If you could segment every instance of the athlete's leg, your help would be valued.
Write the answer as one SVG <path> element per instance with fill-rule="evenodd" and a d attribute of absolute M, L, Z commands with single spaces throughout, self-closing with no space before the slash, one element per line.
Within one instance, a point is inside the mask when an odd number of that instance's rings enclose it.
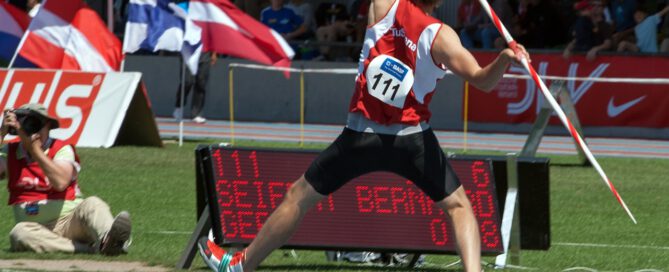
<path fill-rule="evenodd" d="M 396 166 L 395 172 L 409 179 L 427 195 L 442 209 L 449 214 L 455 232 L 457 247 L 460 253 L 466 271 L 481 271 L 480 264 L 480 238 L 477 223 L 473 213 L 471 205 L 458 178 L 449 163 L 439 144 L 437 139 L 432 130 L 430 129 L 421 132 L 399 137 L 397 141 L 398 145 L 392 160 L 397 161 L 407 158 L 402 164 Z M 410 150 L 406 156 L 402 150 Z"/>
<path fill-rule="evenodd" d="M 478 225 L 471 206 L 462 186 L 460 186 L 457 190 L 443 200 L 435 203 L 450 215 L 455 232 L 457 245 L 466 271 L 481 271 L 480 252 L 480 237 L 478 229 Z"/>
<path fill-rule="evenodd" d="M 377 135 L 352 131 L 346 128 L 335 141 L 315 159 L 302 177 L 295 181 L 286 194 L 282 203 L 272 212 L 255 238 L 244 251 L 233 254 L 228 253 L 206 238 L 202 237 L 198 243 L 200 251 L 205 261 L 214 271 L 229 272 L 254 271 L 261 262 L 275 249 L 283 245 L 291 236 L 308 210 L 325 196 L 334 192 L 350 180 L 365 173 L 378 170 L 379 155 L 375 151 L 381 146 L 381 141 Z"/>
<path fill-rule="evenodd" d="M 254 271 L 259 264 L 275 249 L 283 245 L 291 236 L 308 210 L 324 197 L 324 196 L 315 191 L 302 175 L 294 184 L 293 184 L 286 194 L 284 199 L 280 205 L 276 208 L 268 218 L 255 238 L 246 250 L 246 259 L 243 265 L 245 271 Z"/>

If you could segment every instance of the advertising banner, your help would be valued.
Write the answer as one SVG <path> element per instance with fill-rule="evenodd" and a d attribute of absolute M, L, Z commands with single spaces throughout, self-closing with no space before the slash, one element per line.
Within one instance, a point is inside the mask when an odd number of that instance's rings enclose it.
<path fill-rule="evenodd" d="M 575 105 L 582 126 L 665 128 L 669 127 L 669 84 L 654 84 L 595 82 L 587 79 L 586 81 L 567 81 L 566 86 Z M 669 78 L 669 58 L 663 57 L 627 56 L 599 56 L 593 61 L 587 61 L 582 55 L 574 56 L 567 60 L 560 54 L 531 54 L 532 64 L 540 75 L 599 78 Z M 531 79 L 514 79 L 504 78 L 491 93 L 485 93 L 474 88 L 470 95 L 469 115 L 471 121 L 485 123 L 533 123 L 544 101 L 541 92 Z M 478 52 L 474 54 L 481 66 L 485 66 L 499 54 Z M 511 66 L 506 73 L 512 74 L 525 74 L 523 67 Z M 559 125 L 558 117 L 553 117 L 550 124 Z M 548 87 L 552 81 L 544 80 Z"/>
<path fill-rule="evenodd" d="M 15 69 L 6 70 L 0 69 L 0 109 L 17 108 L 26 103 L 40 103 L 46 106 L 50 115 L 59 118 L 60 128 L 51 131 L 50 136 L 63 140 L 80 147 L 109 147 L 115 144 L 117 138 L 131 107 L 131 103 L 139 105 L 132 108 L 140 107 L 149 108 L 148 103 L 140 84 L 141 73 L 99 73 L 53 70 Z M 154 121 L 149 121 L 153 123 L 144 124 L 151 137 L 157 137 L 157 129 Z M 140 118 L 144 120 L 153 120 L 151 111 L 145 109 L 133 112 L 141 112 L 145 115 L 149 114 L 151 118 Z"/>

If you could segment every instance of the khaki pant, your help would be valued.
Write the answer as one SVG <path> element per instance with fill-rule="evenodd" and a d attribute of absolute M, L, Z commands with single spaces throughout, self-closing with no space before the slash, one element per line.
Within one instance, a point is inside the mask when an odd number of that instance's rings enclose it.
<path fill-rule="evenodd" d="M 112 226 L 113 218 L 109 206 L 104 201 L 97 197 L 93 196 L 87 198 L 81 203 L 70 213 L 61 217 L 57 221 L 44 225 L 33 222 L 20 222 L 10 231 L 10 250 L 15 251 L 33 251 L 38 253 L 51 252 L 82 253 L 96 253 L 100 240 Z"/>

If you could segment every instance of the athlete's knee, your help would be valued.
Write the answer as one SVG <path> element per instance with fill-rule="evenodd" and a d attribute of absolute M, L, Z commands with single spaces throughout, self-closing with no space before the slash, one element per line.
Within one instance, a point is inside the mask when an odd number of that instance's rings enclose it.
<path fill-rule="evenodd" d="M 293 183 L 287 192 L 284 201 L 287 201 L 293 204 L 302 206 L 309 207 L 313 205 L 323 197 L 323 196 L 318 193 L 308 181 L 303 176 Z"/>
<path fill-rule="evenodd" d="M 439 206 L 450 214 L 453 212 L 464 209 L 471 210 L 471 205 L 461 185 L 457 190 L 456 190 L 450 195 L 443 200 L 439 202 Z"/>

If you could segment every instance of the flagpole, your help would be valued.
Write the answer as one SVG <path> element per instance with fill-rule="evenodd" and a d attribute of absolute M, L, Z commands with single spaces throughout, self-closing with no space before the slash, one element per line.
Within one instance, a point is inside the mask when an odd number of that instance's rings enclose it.
<path fill-rule="evenodd" d="M 107 0 L 107 11 L 106 9 L 107 15 L 107 24 L 108 30 L 112 33 L 114 33 L 114 17 L 113 4 L 113 0 Z"/>
<path fill-rule="evenodd" d="M 181 83 L 180 90 L 181 88 L 180 99 L 180 110 L 181 108 L 179 115 L 179 146 L 181 147 L 183 144 L 183 129 L 184 124 L 183 119 L 184 106 L 185 92 L 185 80 L 186 64 L 182 57 L 181 81 Z"/>
<path fill-rule="evenodd" d="M 10 62 L 7 68 L 7 69 L 11 69 L 14 63 L 19 51 L 23 44 L 27 36 L 28 32 L 27 30 L 22 37 L 22 38 Z"/>
<path fill-rule="evenodd" d="M 7 68 L 7 69 L 11 69 L 27 37 L 30 31 L 29 32 L 30 27 L 28 27 L 28 28 L 23 35 L 17 48 Z M 31 24 L 32 22 L 34 20 L 31 20 Z"/>

